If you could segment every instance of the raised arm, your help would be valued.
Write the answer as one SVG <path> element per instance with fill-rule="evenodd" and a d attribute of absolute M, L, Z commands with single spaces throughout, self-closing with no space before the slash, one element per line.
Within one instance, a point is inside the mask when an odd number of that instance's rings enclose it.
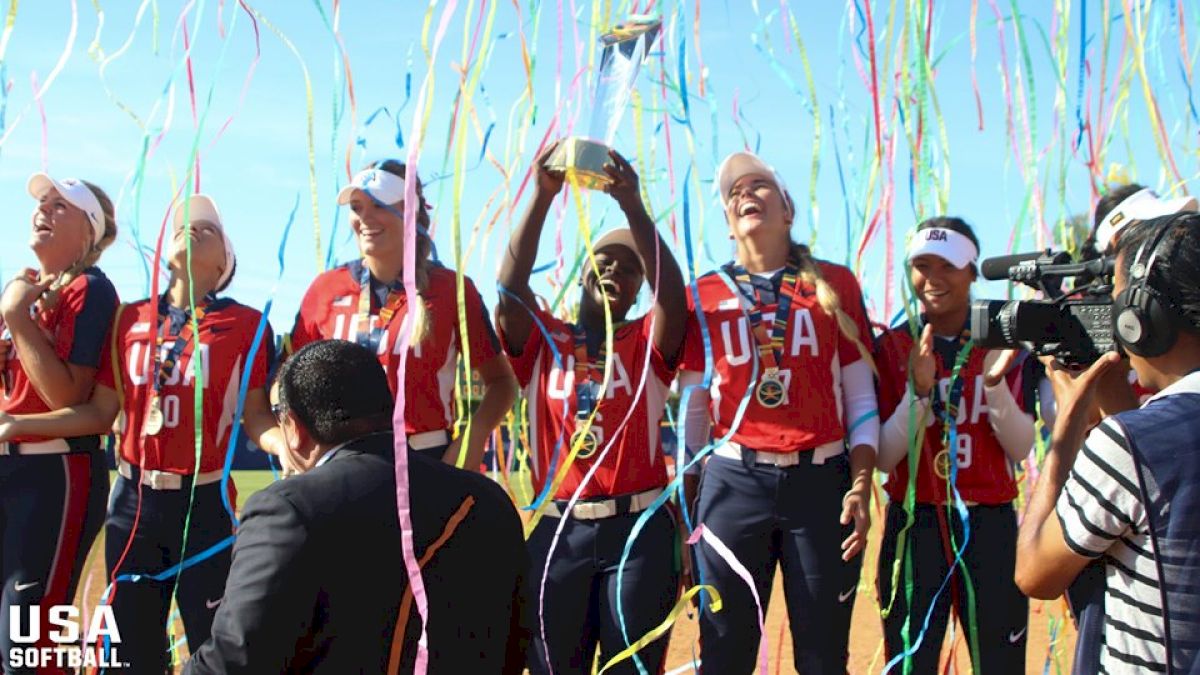
<path fill-rule="evenodd" d="M 532 198 L 522 219 L 514 230 L 503 258 L 497 280 L 500 288 L 497 318 L 507 352 L 517 356 L 525 344 L 533 327 L 531 312 L 537 303 L 528 283 L 536 260 L 538 246 L 545 221 L 554 199 L 563 187 L 563 176 L 546 168 L 545 164 L 558 145 L 554 143 L 549 145 L 537 159 L 534 166 L 537 176 Z"/>
<path fill-rule="evenodd" d="M 659 234 L 641 198 L 638 175 L 626 159 L 615 151 L 609 150 L 612 163 L 605 165 L 605 170 L 613 181 L 606 189 L 624 212 L 645 268 L 645 277 L 658 297 L 654 307 L 654 341 L 659 353 L 671 364 L 677 363 L 688 317 L 685 289 L 680 269 L 669 247 Z"/>
<path fill-rule="evenodd" d="M 59 354 L 55 345 L 30 314 L 30 308 L 58 276 L 51 275 L 39 280 L 35 271 L 27 269 L 23 274 L 12 280 L 6 288 L 0 301 L 0 314 L 11 335 L 13 346 L 32 385 L 40 398 L 51 408 L 60 408 L 86 402 L 91 392 L 98 368 L 72 362 Z M 98 340 L 102 340 L 116 304 L 115 294 L 106 295 L 98 290 L 95 297 L 84 301 L 72 309 L 79 314 L 74 319 L 97 324 L 88 327 L 98 331 Z"/>

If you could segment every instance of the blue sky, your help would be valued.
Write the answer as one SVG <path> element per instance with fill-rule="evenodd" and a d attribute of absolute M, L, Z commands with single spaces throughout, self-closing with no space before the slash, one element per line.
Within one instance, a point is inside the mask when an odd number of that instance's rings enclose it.
<path fill-rule="evenodd" d="M 276 251 L 293 206 L 298 205 L 272 313 L 275 330 L 288 330 L 304 289 L 328 257 L 344 262 L 356 252 L 333 198 L 344 180 L 347 148 L 353 171 L 371 159 L 408 154 L 419 87 L 431 73 L 434 83 L 419 165 L 435 210 L 435 238 L 443 262 L 454 267 L 453 222 L 463 235 L 461 268 L 475 280 L 491 306 L 498 255 L 529 194 L 513 205 L 524 172 L 557 112 L 562 126 L 585 127 L 597 28 L 648 4 L 626 0 L 458 1 L 431 67 L 420 45 L 428 6 L 423 0 L 342 2 L 336 28 L 353 76 L 356 108 L 352 119 L 330 1 L 255 1 L 262 54 L 256 62 L 251 17 L 232 0 L 186 3 L 102 1 L 103 25 L 92 2 L 21 2 L 3 60 L 5 136 L 0 149 L 0 200 L 8 214 L 0 270 L 5 276 L 34 261 L 25 245 L 32 206 L 24 181 L 46 161 L 51 174 L 92 179 L 118 198 L 119 242 L 101 261 L 126 301 L 146 296 L 146 264 L 138 246 L 151 245 L 195 143 L 200 149 L 200 190 L 216 197 L 239 256 L 238 275 L 227 294 L 261 309 L 277 280 Z M 683 194 L 686 176 L 695 268 L 703 271 L 729 258 L 732 249 L 710 185 L 717 161 L 748 144 L 781 171 L 803 212 L 794 236 L 814 242 L 820 256 L 857 265 L 876 318 L 883 318 L 887 272 L 884 230 L 857 256 L 859 238 L 891 184 L 892 251 L 898 254 L 916 218 L 941 210 L 932 198 L 935 185 L 945 191 L 947 213 L 966 217 L 982 235 L 985 255 L 1005 253 L 1015 232 L 1022 250 L 1035 246 L 1036 224 L 1091 209 L 1090 175 L 1128 176 L 1164 191 L 1192 189 L 1197 167 L 1197 122 L 1186 83 L 1200 35 L 1197 6 L 1184 9 L 1188 53 L 1181 50 L 1178 4 L 1159 1 L 1127 22 L 1111 1 L 1104 118 L 1099 117 L 1104 3 L 995 2 L 978 3 L 937 3 L 929 24 L 931 67 L 921 69 L 915 28 L 925 29 L 925 2 L 669 0 L 651 3 L 665 21 L 664 36 L 637 83 L 642 105 L 625 113 L 616 144 L 641 170 L 654 214 L 674 214 L 676 254 L 685 259 Z M 551 297 L 578 249 L 578 215 L 571 197 L 548 228 L 539 262 L 567 261 L 539 276 L 536 288 Z M 871 35 L 875 42 L 884 146 L 898 139 L 871 181 L 876 148 L 872 97 L 855 64 L 857 54 L 868 77 Z M 1103 164 L 1092 171 L 1086 147 L 1076 149 L 1077 113 L 1094 130 L 1108 128 Z M 1179 177 L 1158 153 L 1144 90 L 1149 89 L 1159 106 Z M 593 228 L 615 226 L 619 213 L 603 194 L 584 195 Z M 43 125 L 30 76 L 44 82 L 69 43 L 73 7 L 79 23 L 69 57 L 41 100 Z M 320 257 L 309 174 L 308 99 L 301 61 L 310 78 Z M 199 121 L 192 118 L 180 18 L 187 24 Z M 911 146 L 919 118 L 925 154 L 917 166 L 933 169 L 910 182 Z M 1141 36 L 1146 87 L 1126 39 L 1127 25 Z M 1032 148 L 1033 161 L 1023 162 L 1011 147 L 1005 118 L 1011 109 L 1018 146 Z M 813 91 L 821 122 L 814 183 Z M 522 40 L 534 58 L 530 107 Z M 430 40 L 450 0 L 432 5 Z M 1079 96 L 1081 22 L 1088 68 Z M 971 71 L 975 71 L 984 126 L 980 130 Z M 455 144 L 449 142 L 456 97 L 460 105 Z M 161 136 L 141 173 L 145 143 Z M 678 93 L 681 73 L 686 74 L 687 112 Z M 798 44 L 803 43 L 813 80 L 810 88 Z M 462 63 L 478 83 L 459 85 Z M 460 200 L 452 176 L 463 168 Z M 974 60 L 969 34 L 976 5 Z M 1041 200 L 1025 210 L 1034 185 Z M 560 256 L 550 231 L 562 233 Z M 875 32 L 863 29 L 868 8 Z"/>

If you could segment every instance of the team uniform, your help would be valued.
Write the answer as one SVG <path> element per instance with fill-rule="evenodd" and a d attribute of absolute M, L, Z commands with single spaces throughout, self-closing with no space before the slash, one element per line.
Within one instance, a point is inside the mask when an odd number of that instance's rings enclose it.
<path fill-rule="evenodd" d="M 25 436 L 0 445 L 0 580 L 0 655 L 7 669 L 12 630 L 10 609 L 18 608 L 25 634 L 29 631 L 30 614 L 37 612 L 41 626 L 46 626 L 51 606 L 72 604 L 85 559 L 103 522 L 104 506 L 108 496 L 108 476 L 99 436 L 66 439 Z M 98 369 L 118 299 L 114 286 L 98 268 L 88 268 L 59 291 L 59 297 L 53 308 L 38 310 L 35 319 L 50 340 L 57 356 L 69 364 Z M 45 413 L 51 409 L 36 391 L 14 347 L 0 373 L 3 383 L 0 411 L 14 415 Z M 53 647 L 45 629 L 35 647 Z M 3 339 L 11 339 L 6 329 Z"/>
<path fill-rule="evenodd" d="M 910 409 L 912 395 L 908 383 L 909 357 L 915 341 L 907 324 L 884 333 L 876 344 L 881 419 L 901 414 L 905 429 L 911 420 L 928 420 L 916 462 L 914 521 L 904 536 L 904 550 L 897 550 L 907 518 L 903 505 L 911 482 L 908 456 L 903 457 L 889 475 L 885 487 L 890 498 L 878 566 L 879 606 L 892 608 L 883 621 L 889 659 L 905 652 L 904 625 L 908 621 L 908 645 L 914 645 L 936 594 L 937 600 L 921 645 L 912 656 L 913 673 L 936 673 L 951 606 L 961 621 L 965 635 L 971 638 L 971 625 L 977 628 L 979 654 L 975 655 L 984 672 L 1024 672 L 1028 601 L 1014 583 L 1017 523 L 1012 503 L 1018 493 L 1012 464 L 993 428 L 989 397 L 984 385 L 986 349 L 973 348 L 963 357 L 967 334 L 954 338 L 935 337 L 936 381 L 929 406 L 933 411 Z M 1020 408 L 1032 412 L 1037 383 L 1035 359 L 1027 358 L 1006 376 L 1006 384 Z M 958 494 L 967 505 L 969 538 L 963 550 L 966 533 L 948 486 L 953 462 L 958 465 L 953 477 Z M 938 593 L 955 560 L 955 551 L 960 549 L 973 591 L 973 603 L 961 567 L 954 568 L 951 584 Z M 912 607 L 907 606 L 904 565 L 911 563 L 913 572 Z M 946 420 L 954 417 L 954 435 L 950 435 Z M 963 360 L 956 378 L 952 372 Z"/>
<path fill-rule="evenodd" d="M 540 310 L 535 310 L 537 325 L 511 362 L 528 404 L 533 489 L 539 493 L 563 465 L 577 434 L 584 434 L 582 449 L 553 496 L 553 501 L 528 541 L 531 559 L 529 603 L 533 613 L 529 666 L 531 673 L 589 673 L 598 643 L 601 664 L 626 647 L 616 610 L 619 592 L 628 637 L 633 641 L 663 621 L 678 594 L 678 572 L 673 521 L 664 508 L 652 516 L 633 545 L 618 588 L 617 572 L 624 546 L 639 515 L 661 492 L 669 481 L 658 432 L 674 370 L 653 345 L 650 315 L 615 328 L 612 355 L 605 355 L 604 335 L 591 335 Z M 662 638 L 637 653 L 649 672 L 661 672 L 668 642 Z M 551 541 L 570 498 L 593 468 L 548 564 Z M 600 391 L 605 361 L 611 361 L 611 380 L 606 391 Z M 636 673 L 637 668 L 631 659 L 614 667 L 613 672 Z M 596 413 L 590 428 L 585 423 L 593 409 Z M 544 598 L 539 598 L 545 573 Z M 607 447 L 603 463 L 595 465 Z"/>
<path fill-rule="evenodd" d="M 233 524 L 221 498 L 220 485 L 243 373 L 249 371 L 249 387 L 261 389 L 268 383 L 273 341 L 269 328 L 251 362 L 249 354 L 262 313 L 229 299 L 209 297 L 197 305 L 198 339 L 193 335 L 189 313 L 158 299 L 143 300 L 123 308 L 114 327 L 113 351 L 107 356 L 100 383 L 117 391 L 122 400 L 118 454 L 118 472 L 106 525 L 106 559 L 110 577 L 157 574 L 208 550 L 233 535 Z M 121 632 L 120 658 L 130 663 L 134 672 L 161 673 L 167 668 L 169 648 L 165 630 L 176 576 L 160 581 L 147 578 L 115 584 L 112 594 L 113 615 Z M 209 637 L 212 619 L 221 600 L 231 560 L 228 545 L 181 572 L 176 597 L 192 653 Z M 195 419 L 195 344 L 199 343 L 204 387 L 201 419 Z M 197 463 L 196 431 L 200 433 L 199 467 Z M 188 524 L 186 548 L 182 538 L 185 520 Z"/>
<path fill-rule="evenodd" d="M 713 438 L 730 438 L 716 448 L 702 469 L 696 520 L 721 540 L 751 573 L 765 613 L 776 563 L 781 564 L 797 671 L 810 673 L 845 672 L 848 653 L 849 624 L 861 566 L 861 556 L 842 562 L 840 544 L 854 529 L 839 524 L 843 497 L 852 485 L 845 440 L 854 421 L 843 422 L 842 368 L 861 361 L 861 352 L 818 303 L 815 287 L 795 277 L 795 268 L 752 277 L 730 265 L 698 279 L 688 305 L 698 296 L 712 351 L 712 384 L 709 393 Z M 695 547 L 701 583 L 715 585 L 723 600 L 722 612 L 703 611 L 700 621 L 702 670 L 711 673 L 748 673 L 753 670 L 760 637 L 754 597 L 740 576 L 708 545 Z M 857 281 L 847 268 L 816 260 L 821 275 L 830 284 L 865 341 L 871 335 Z M 682 368 L 689 371 L 704 372 L 706 363 L 702 333 L 693 308 Z M 772 352 L 759 335 L 769 331 L 783 338 Z M 739 424 L 737 415 L 745 397 L 750 398 Z"/>
<path fill-rule="evenodd" d="M 460 354 L 477 366 L 501 355 L 497 336 L 478 292 L 470 278 L 463 278 L 467 334 L 460 332 L 455 271 L 431 263 L 427 287 L 420 295 L 426 307 L 427 335 L 423 342 L 410 344 L 405 373 L 405 422 L 408 447 L 440 460 L 451 440 L 451 430 L 456 418 L 454 395 L 457 365 Z M 386 284 L 375 279 L 360 259 L 320 274 L 305 293 L 291 336 L 291 346 L 294 351 L 313 341 L 327 338 L 354 341 L 376 350 L 395 395 L 398 379 L 402 328 L 407 317 L 405 293 L 400 283 Z"/>

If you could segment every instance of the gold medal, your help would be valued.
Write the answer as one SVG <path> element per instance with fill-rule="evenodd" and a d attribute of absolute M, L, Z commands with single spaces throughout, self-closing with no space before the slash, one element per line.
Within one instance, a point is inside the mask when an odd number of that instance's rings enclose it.
<path fill-rule="evenodd" d="M 755 392 L 758 403 L 765 408 L 774 409 L 783 405 L 786 395 L 786 390 L 781 379 L 774 373 L 768 372 L 763 375 L 756 388 Z"/>
<path fill-rule="evenodd" d="M 934 463 L 934 468 L 935 472 L 940 479 L 945 480 L 949 478 L 951 470 L 951 458 L 950 453 L 946 450 L 942 450 L 935 456 Z"/>
<path fill-rule="evenodd" d="M 151 404 L 146 414 L 143 425 L 143 429 L 147 435 L 156 435 L 162 430 L 165 421 L 158 397 L 152 399 Z"/>
<path fill-rule="evenodd" d="M 595 454 L 600 444 L 598 435 L 595 430 L 590 428 L 585 432 L 578 429 L 572 436 L 571 440 L 572 448 L 579 444 L 580 448 L 576 458 L 584 459 L 588 458 Z"/>

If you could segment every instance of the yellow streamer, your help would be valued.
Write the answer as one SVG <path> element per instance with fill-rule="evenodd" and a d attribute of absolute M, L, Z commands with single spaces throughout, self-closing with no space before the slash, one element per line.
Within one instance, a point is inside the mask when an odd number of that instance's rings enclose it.
<path fill-rule="evenodd" d="M 722 599 L 714 587 L 707 585 L 696 585 L 686 591 L 666 618 L 661 623 L 611 659 L 599 671 L 601 675 L 618 663 L 631 657 L 637 652 L 667 632 L 678 618 L 679 614 L 683 612 L 696 594 L 702 591 L 706 591 L 713 597 L 709 605 L 709 611 L 717 612 L 722 610 Z"/>

